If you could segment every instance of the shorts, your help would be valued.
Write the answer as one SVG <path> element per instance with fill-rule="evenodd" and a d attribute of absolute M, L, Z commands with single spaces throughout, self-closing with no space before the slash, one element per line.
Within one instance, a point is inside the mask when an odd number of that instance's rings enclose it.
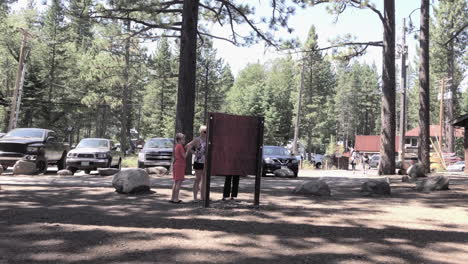
<path fill-rule="evenodd" d="M 204 163 L 202 163 L 194 162 L 193 167 L 194 170 L 203 170 L 204 168 Z"/>

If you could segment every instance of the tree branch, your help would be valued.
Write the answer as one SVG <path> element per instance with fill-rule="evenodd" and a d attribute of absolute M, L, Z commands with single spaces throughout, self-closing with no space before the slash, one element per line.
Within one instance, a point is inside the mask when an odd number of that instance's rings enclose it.
<path fill-rule="evenodd" d="M 451 38 L 450 36 L 450 39 L 443 44 L 446 46 L 461 34 L 468 26 L 468 22 L 466 22 L 461 28 L 454 32 L 454 34 L 452 33 L 453 34 Z"/>

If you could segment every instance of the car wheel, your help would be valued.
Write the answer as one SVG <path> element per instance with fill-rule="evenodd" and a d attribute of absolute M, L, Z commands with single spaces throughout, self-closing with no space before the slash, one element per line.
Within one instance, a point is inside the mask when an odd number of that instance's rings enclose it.
<path fill-rule="evenodd" d="M 321 169 L 322 168 L 322 164 L 319 162 L 315 164 L 315 168 L 317 169 Z"/>
<path fill-rule="evenodd" d="M 74 175 L 75 172 L 76 174 L 77 168 L 71 167 L 67 167 L 67 170 L 71 171 Z"/>
<path fill-rule="evenodd" d="M 47 160 L 45 157 L 38 157 L 36 161 L 36 174 L 45 173 L 46 173 L 48 165 Z"/>
<path fill-rule="evenodd" d="M 4 172 L 5 171 L 8 169 L 8 166 L 2 166 Z"/>
<path fill-rule="evenodd" d="M 465 169 L 465 167 L 462 167 L 461 169 L 462 173 Z"/>
<path fill-rule="evenodd" d="M 84 170 L 85 174 L 88 174 L 88 176 L 91 172 L 91 170 Z"/>
<path fill-rule="evenodd" d="M 62 155 L 61 159 L 57 162 L 57 166 L 58 170 L 63 170 L 66 166 L 66 158 L 67 154 L 65 151 Z"/>
<path fill-rule="evenodd" d="M 298 170 L 294 170 L 296 171 L 293 171 L 295 179 L 296 178 L 298 177 Z"/>
<path fill-rule="evenodd" d="M 145 167 L 143 163 L 138 162 L 138 168 L 144 169 Z"/>

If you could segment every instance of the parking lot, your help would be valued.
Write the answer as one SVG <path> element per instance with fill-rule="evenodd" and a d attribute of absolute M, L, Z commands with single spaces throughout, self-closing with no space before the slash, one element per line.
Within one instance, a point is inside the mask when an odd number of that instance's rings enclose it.
<path fill-rule="evenodd" d="M 182 204 L 174 205 L 167 202 L 170 196 L 171 175 L 151 176 L 152 192 L 144 195 L 118 195 L 111 186 L 111 176 L 87 175 L 80 173 L 75 176 L 57 176 L 53 171 L 37 176 L 14 176 L 7 173 L 0 176 L 0 242 L 1 248 L 0 263 L 273 263 L 465 263 L 468 258 L 468 204 L 468 177 L 461 174 L 451 174 L 451 191 L 426 193 L 416 193 L 410 183 L 401 183 L 401 176 L 389 176 L 393 194 L 388 197 L 366 197 L 359 192 L 359 185 L 368 178 L 379 178 L 374 171 L 367 173 L 346 171 L 304 170 L 295 178 L 266 177 L 262 179 L 261 207 L 253 207 L 254 177 L 241 178 L 238 201 L 220 201 L 224 177 L 212 177 L 211 208 L 206 209 L 199 203 L 191 203 L 192 176 L 188 176 L 181 191 Z M 291 194 L 291 190 L 302 181 L 319 177 L 327 181 L 332 189 L 332 197 L 316 197 Z"/>

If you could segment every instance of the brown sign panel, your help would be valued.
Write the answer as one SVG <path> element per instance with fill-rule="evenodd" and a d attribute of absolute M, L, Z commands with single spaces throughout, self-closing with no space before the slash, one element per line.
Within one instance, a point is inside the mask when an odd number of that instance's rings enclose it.
<path fill-rule="evenodd" d="M 242 176 L 249 175 L 257 175 L 257 158 L 259 142 L 259 127 L 261 120 L 257 117 L 241 116 L 218 113 L 210 113 L 210 117 L 213 125 L 207 130 L 211 139 L 211 175 L 238 175 Z"/>

